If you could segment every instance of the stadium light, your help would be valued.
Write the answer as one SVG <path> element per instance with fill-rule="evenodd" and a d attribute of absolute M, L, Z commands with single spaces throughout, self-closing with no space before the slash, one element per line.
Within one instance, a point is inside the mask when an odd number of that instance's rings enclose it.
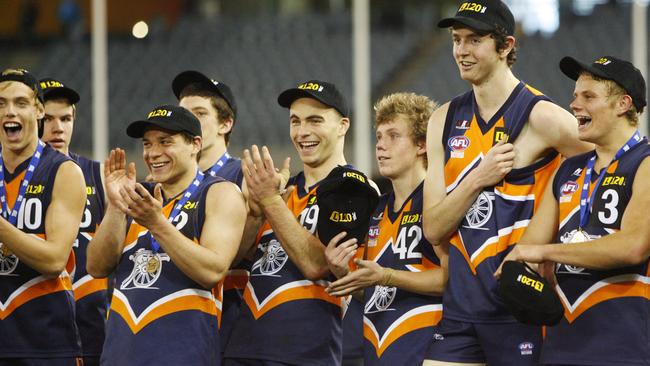
<path fill-rule="evenodd" d="M 149 30 L 148 24 L 144 21 L 137 21 L 139 22 L 135 23 L 132 29 L 132 35 L 136 38 L 141 39 L 145 38 L 148 34 Z"/>

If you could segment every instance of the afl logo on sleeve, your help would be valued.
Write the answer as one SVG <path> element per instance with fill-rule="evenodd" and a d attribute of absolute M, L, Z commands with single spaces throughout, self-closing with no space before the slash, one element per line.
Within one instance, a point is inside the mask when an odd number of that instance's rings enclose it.
<path fill-rule="evenodd" d="M 561 195 L 558 202 L 562 203 L 566 202 L 570 202 L 573 195 L 578 189 L 579 187 L 578 183 L 574 181 L 568 181 L 561 186 L 560 193 Z"/>
<path fill-rule="evenodd" d="M 470 141 L 467 137 L 463 136 L 453 136 L 448 141 L 448 146 L 451 152 L 451 158 L 464 158 L 464 151 L 470 146 Z"/>

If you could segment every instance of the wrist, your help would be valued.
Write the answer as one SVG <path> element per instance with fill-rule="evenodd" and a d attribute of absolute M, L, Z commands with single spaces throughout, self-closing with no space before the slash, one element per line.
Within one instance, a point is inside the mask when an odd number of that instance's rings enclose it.
<path fill-rule="evenodd" d="M 282 202 L 284 205 L 284 202 L 279 194 L 276 193 L 269 196 L 263 197 L 265 198 L 260 199 L 259 203 L 262 208 L 268 208 L 268 207 L 278 203 L 278 202 Z"/>
<path fill-rule="evenodd" d="M 484 181 L 483 181 L 479 166 L 477 168 L 473 170 L 469 173 L 467 177 L 467 181 L 471 183 L 471 189 L 474 191 L 478 192 L 482 191 L 485 187 Z"/>
<path fill-rule="evenodd" d="M 105 216 L 109 215 L 113 215 L 126 216 L 116 205 L 112 204 L 110 202 L 107 204 Z"/>
<path fill-rule="evenodd" d="M 173 228 L 173 224 L 166 219 L 162 214 L 158 215 L 157 215 L 156 219 L 146 226 L 152 234 L 159 233 L 160 231 L 166 229 L 164 228 L 171 224 Z"/>
<path fill-rule="evenodd" d="M 538 253 L 539 261 L 539 263 L 541 263 L 549 260 L 549 250 L 552 250 L 557 246 L 553 245 L 536 245 Z"/>
<path fill-rule="evenodd" d="M 382 275 L 382 277 L 380 285 L 382 286 L 389 287 L 391 286 L 391 282 L 393 275 L 394 270 L 391 268 L 383 268 Z"/>

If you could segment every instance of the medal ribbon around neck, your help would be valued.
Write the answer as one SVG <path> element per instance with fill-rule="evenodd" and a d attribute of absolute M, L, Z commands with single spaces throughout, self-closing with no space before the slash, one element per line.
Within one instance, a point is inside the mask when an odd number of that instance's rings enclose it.
<path fill-rule="evenodd" d="M 226 151 L 219 159 L 206 173 L 212 176 L 212 177 L 216 177 L 217 173 L 225 164 L 231 157 L 227 151 Z"/>
<path fill-rule="evenodd" d="M 6 219 L 14 226 L 16 226 L 18 217 L 18 212 L 21 206 L 21 204 L 30 181 L 40 161 L 45 145 L 41 140 L 38 140 L 38 144 L 34 153 L 30 161 L 23 179 L 20 186 L 19 192 L 10 215 L 8 208 L 6 186 L 4 176 L 4 160 L 0 155 L 0 200 L 2 207 L 2 216 Z"/>
<path fill-rule="evenodd" d="M 176 204 L 173 209 L 168 218 L 168 220 L 171 224 L 176 217 L 178 215 L 185 204 L 197 190 L 199 186 L 205 177 L 204 173 L 197 169 L 197 173 L 192 183 L 188 187 L 183 194 L 180 200 Z M 159 244 L 150 232 L 149 234 L 151 241 L 151 247 L 154 252 L 158 252 L 160 248 Z"/>
<path fill-rule="evenodd" d="M 638 129 L 627 142 L 618 150 L 613 159 L 602 172 L 594 186 L 591 196 L 589 193 L 589 186 L 591 181 L 591 177 L 597 157 L 596 153 L 587 163 L 583 186 L 582 185 L 580 204 L 580 231 L 587 225 L 593 202 L 592 198 L 596 193 L 609 167 L 614 161 L 618 160 L 628 151 L 638 144 L 642 139 Z"/>

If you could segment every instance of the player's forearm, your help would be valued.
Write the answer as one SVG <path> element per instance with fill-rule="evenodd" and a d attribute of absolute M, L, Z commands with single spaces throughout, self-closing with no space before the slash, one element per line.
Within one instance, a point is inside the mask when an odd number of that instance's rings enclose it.
<path fill-rule="evenodd" d="M 622 232 L 618 232 L 593 241 L 578 243 L 544 245 L 540 246 L 542 252 L 541 257 L 545 260 L 580 267 L 597 270 L 605 270 L 636 265 L 648 260 L 649 253 L 648 251 L 650 239 L 640 237 L 636 235 Z"/>
<path fill-rule="evenodd" d="M 233 261 L 233 265 L 235 265 L 245 258 L 255 243 L 256 242 L 257 234 L 263 222 L 263 216 L 258 217 L 252 215 L 248 215 L 247 217 L 241 242 L 238 249 L 237 255 Z"/>
<path fill-rule="evenodd" d="M 8 249 L 23 262 L 36 271 L 48 277 L 56 277 L 64 270 L 74 239 L 73 237 L 68 243 L 55 243 L 41 239 L 34 235 L 24 233 L 12 225 L 4 219 L 0 219 L 0 240 L 4 245 Z"/>
<path fill-rule="evenodd" d="M 104 278 L 111 274 L 118 263 L 121 255 L 126 232 L 126 215 L 114 207 L 109 204 L 105 214 L 99 227 L 93 238 L 88 244 L 86 269 L 89 274 L 96 278 Z"/>
<path fill-rule="evenodd" d="M 299 269 L 308 280 L 317 280 L 321 279 L 327 275 L 329 271 L 324 251 L 325 247 L 315 236 L 310 233 L 297 221 L 280 196 L 277 196 L 277 199 L 264 205 L 264 213 L 279 241 L 291 260 Z"/>
<path fill-rule="evenodd" d="M 436 245 L 446 242 L 457 229 L 464 216 L 472 205 L 483 188 L 475 170 L 468 174 L 468 176 L 460 182 L 458 186 L 441 200 L 423 207 L 423 230 L 426 238 L 431 244 Z M 424 202 L 430 202 L 425 190 Z"/>
<path fill-rule="evenodd" d="M 223 278 L 226 274 L 233 258 L 231 256 L 219 255 L 213 251 L 191 240 L 185 236 L 166 220 L 148 229 L 151 233 L 158 243 L 163 251 L 169 256 L 172 262 L 188 277 L 206 289 L 210 289 L 217 285 Z"/>
<path fill-rule="evenodd" d="M 436 268 L 419 272 L 414 272 L 397 270 L 393 270 L 389 285 L 404 290 L 415 293 L 432 296 L 441 296 L 445 288 L 447 280 L 447 276 L 441 268 Z"/>

